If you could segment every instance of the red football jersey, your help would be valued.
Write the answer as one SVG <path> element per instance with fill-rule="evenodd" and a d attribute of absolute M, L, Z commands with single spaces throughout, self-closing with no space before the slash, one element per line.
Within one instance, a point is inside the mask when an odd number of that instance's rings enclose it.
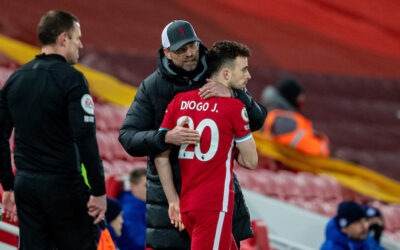
<path fill-rule="evenodd" d="M 179 157 L 182 181 L 182 185 L 180 199 L 180 206 L 181 212 L 196 210 L 215 210 L 227 212 L 233 212 L 233 203 L 234 195 L 232 183 L 232 172 L 234 156 L 233 152 L 235 141 L 240 142 L 248 139 L 252 136 L 249 127 L 247 112 L 243 103 L 239 99 L 220 97 L 214 97 L 207 100 L 200 98 L 198 90 L 186 92 L 177 94 L 171 103 L 169 104 L 160 129 L 171 130 L 186 117 L 188 118 L 187 127 L 197 130 L 201 136 L 200 142 L 195 145 L 181 145 L 179 152 Z"/>

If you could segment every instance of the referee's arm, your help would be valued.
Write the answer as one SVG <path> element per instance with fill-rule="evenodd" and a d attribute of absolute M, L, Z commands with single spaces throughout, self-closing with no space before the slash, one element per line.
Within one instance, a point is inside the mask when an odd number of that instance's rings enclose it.
<path fill-rule="evenodd" d="M 11 222 L 17 221 L 17 214 L 15 202 L 13 189 L 14 183 L 14 176 L 12 172 L 12 168 L 11 161 L 9 140 L 12 132 L 13 125 L 5 97 L 5 87 L 0 92 L 0 179 L 4 192 L 2 196 L 2 212 L 6 218 L 9 218 Z"/>
<path fill-rule="evenodd" d="M 12 132 L 13 126 L 10 113 L 7 106 L 7 102 L 5 98 L 5 88 L 3 88 L 0 93 L 0 180 L 2 184 L 3 189 L 6 191 L 13 189 L 14 183 L 14 176 L 12 172 L 11 158 L 10 151 L 10 147 L 9 140 Z"/>
<path fill-rule="evenodd" d="M 72 78 L 73 83 L 69 86 L 71 86 L 67 95 L 68 109 L 69 122 L 73 133 L 74 141 L 79 152 L 81 162 L 83 163 L 87 171 L 88 180 L 91 187 L 91 194 L 95 196 L 100 196 L 105 194 L 105 188 L 104 171 L 101 159 L 100 159 L 96 136 L 96 130 L 93 100 L 89 94 L 89 90 L 85 78 L 80 74 Z"/>

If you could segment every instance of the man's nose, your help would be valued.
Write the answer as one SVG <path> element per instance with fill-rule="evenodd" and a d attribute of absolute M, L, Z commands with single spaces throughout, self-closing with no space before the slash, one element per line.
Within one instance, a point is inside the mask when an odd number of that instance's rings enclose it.
<path fill-rule="evenodd" d="M 185 53 L 186 57 L 191 57 L 193 54 L 193 50 L 189 48 L 188 47 Z"/>

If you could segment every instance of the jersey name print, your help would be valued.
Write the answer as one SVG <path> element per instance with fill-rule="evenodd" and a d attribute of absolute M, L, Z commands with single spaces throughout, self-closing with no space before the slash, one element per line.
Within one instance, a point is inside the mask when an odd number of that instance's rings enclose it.
<path fill-rule="evenodd" d="M 176 95 L 172 102 L 169 104 L 160 129 L 170 130 L 187 118 L 186 126 L 199 132 L 201 138 L 199 142 L 194 145 L 181 145 L 178 156 L 180 163 L 182 182 L 182 187 L 180 197 L 181 212 L 197 210 L 208 210 L 229 212 L 233 212 L 233 203 L 232 172 L 234 156 L 235 141 L 240 142 L 251 138 L 251 133 L 249 127 L 246 110 L 244 104 L 239 100 L 233 98 L 217 97 L 211 98 L 207 100 L 201 99 L 198 93 L 200 90 L 194 90 Z"/>

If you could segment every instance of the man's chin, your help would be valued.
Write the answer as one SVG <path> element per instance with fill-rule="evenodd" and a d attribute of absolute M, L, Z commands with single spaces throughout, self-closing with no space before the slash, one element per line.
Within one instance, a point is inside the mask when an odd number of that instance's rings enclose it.
<path fill-rule="evenodd" d="M 195 64 L 187 64 L 183 66 L 183 68 L 184 70 L 189 72 L 195 70 L 197 66 L 197 63 L 193 63 Z"/>

